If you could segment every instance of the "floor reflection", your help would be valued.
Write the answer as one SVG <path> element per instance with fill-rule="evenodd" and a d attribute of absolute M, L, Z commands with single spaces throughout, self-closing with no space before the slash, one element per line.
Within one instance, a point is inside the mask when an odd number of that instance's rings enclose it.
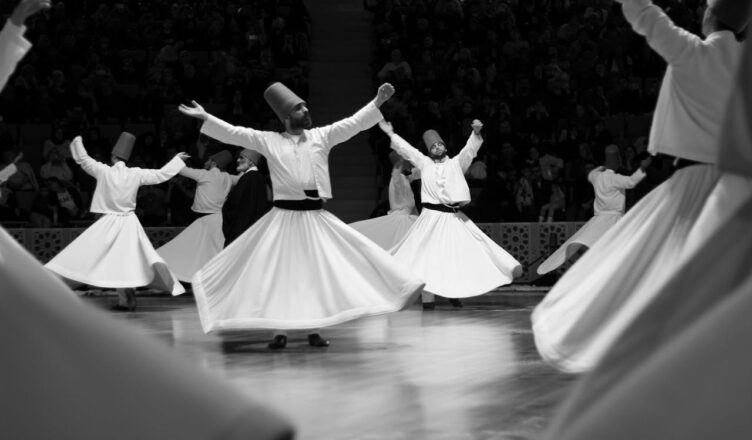
<path fill-rule="evenodd" d="M 328 349 L 308 347 L 305 332 L 290 332 L 287 348 L 278 352 L 269 351 L 265 346 L 271 336 L 271 331 L 235 332 L 222 335 L 205 335 L 200 328 L 195 306 L 191 297 L 141 299 L 139 312 L 116 315 L 145 329 L 190 362 L 200 366 L 210 374 L 222 377 L 256 400 L 266 402 L 289 416 L 296 423 L 300 439 L 534 439 L 572 381 L 541 362 L 534 348 L 529 322 L 532 305 L 507 305 L 503 295 L 487 295 L 461 309 L 442 308 L 427 313 L 417 308 L 398 313 L 364 319 L 324 329 L 322 334 L 333 343 Z M 104 304 L 107 299 L 89 299 Z"/>

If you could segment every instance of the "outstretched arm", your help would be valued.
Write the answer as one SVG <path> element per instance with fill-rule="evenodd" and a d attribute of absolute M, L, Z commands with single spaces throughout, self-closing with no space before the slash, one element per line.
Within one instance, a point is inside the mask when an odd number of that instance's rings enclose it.
<path fill-rule="evenodd" d="M 2 89 L 13 72 L 17 64 L 31 47 L 31 43 L 23 37 L 25 30 L 25 20 L 39 11 L 50 8 L 50 0 L 22 0 L 16 7 L 0 33 L 0 89 Z"/>
<path fill-rule="evenodd" d="M 703 39 L 675 25 L 671 19 L 659 7 L 654 5 L 650 0 L 616 0 L 621 3 L 623 12 L 626 19 L 637 33 L 646 37 L 648 45 L 670 64 L 678 64 L 689 59 L 693 54 L 695 49 L 703 46 Z"/>
<path fill-rule="evenodd" d="M 71 156 L 80 167 L 88 174 L 97 179 L 103 172 L 110 167 L 90 157 L 84 147 L 81 136 L 77 136 L 71 141 L 70 146 Z"/>
<path fill-rule="evenodd" d="M 154 185 L 162 183 L 173 177 L 181 171 L 185 166 L 185 162 L 190 156 L 182 151 L 160 169 L 139 169 L 140 185 Z"/>
<path fill-rule="evenodd" d="M 370 128 L 384 118 L 378 108 L 394 94 L 394 87 L 388 83 L 384 83 L 379 88 L 376 97 L 369 103 L 352 116 L 318 129 L 323 135 L 326 140 L 326 145 L 330 148 L 349 139 L 362 131 Z"/>
<path fill-rule="evenodd" d="M 191 101 L 191 106 L 180 104 L 177 110 L 186 115 L 203 121 L 201 132 L 223 143 L 238 146 L 257 151 L 263 155 L 266 155 L 266 145 L 264 132 L 244 127 L 234 126 L 206 112 L 203 107 L 195 101 Z"/>
<path fill-rule="evenodd" d="M 418 169 L 422 169 L 424 165 L 424 161 L 431 160 L 394 132 L 392 125 L 388 121 L 383 120 L 379 122 L 379 126 L 384 133 L 390 138 L 391 143 L 390 147 L 403 158 L 409 161 Z"/>
<path fill-rule="evenodd" d="M 206 177 L 209 173 L 208 171 L 201 169 L 194 169 L 186 166 L 178 172 L 180 175 L 191 179 L 197 182 L 200 182 L 206 179 Z"/>
<path fill-rule="evenodd" d="M 477 155 L 478 151 L 483 143 L 483 139 L 480 133 L 483 126 L 482 122 L 476 119 L 472 121 L 472 132 L 470 135 L 466 144 L 457 156 L 460 165 L 464 174 L 470 166 L 473 160 Z"/>

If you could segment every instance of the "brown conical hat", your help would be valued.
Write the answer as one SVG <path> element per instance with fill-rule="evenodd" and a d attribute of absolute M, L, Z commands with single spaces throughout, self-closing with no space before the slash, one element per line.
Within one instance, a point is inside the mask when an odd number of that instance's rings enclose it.
<path fill-rule="evenodd" d="M 445 145 L 444 141 L 436 131 L 431 128 L 423 133 L 423 140 L 426 148 L 430 148 L 435 143 L 439 142 Z"/>
<path fill-rule="evenodd" d="M 111 154 L 125 161 L 129 160 L 133 150 L 136 138 L 133 134 L 126 132 L 122 132 L 119 137 L 115 145 L 112 150 Z"/>
<path fill-rule="evenodd" d="M 244 149 L 241 150 L 240 155 L 250 160 L 255 164 L 258 164 L 262 156 L 261 154 L 254 150 L 244 148 Z"/>
<path fill-rule="evenodd" d="M 605 159 L 604 163 L 607 168 L 614 170 L 616 170 L 621 167 L 622 163 L 620 151 L 619 147 L 614 144 L 610 144 L 605 149 Z"/>
<path fill-rule="evenodd" d="M 227 150 L 223 150 L 209 157 L 210 161 L 211 160 L 216 164 L 218 168 L 223 169 L 230 165 L 233 161 L 233 157 L 231 153 Z"/>
<path fill-rule="evenodd" d="M 743 31 L 750 21 L 750 12 L 752 9 L 752 0 L 708 0 L 707 6 L 719 21 L 733 29 L 736 33 Z"/>
<path fill-rule="evenodd" d="M 266 89 L 263 94 L 265 100 L 279 118 L 283 122 L 297 104 L 304 103 L 306 102 L 298 96 L 282 83 L 275 82 Z"/>

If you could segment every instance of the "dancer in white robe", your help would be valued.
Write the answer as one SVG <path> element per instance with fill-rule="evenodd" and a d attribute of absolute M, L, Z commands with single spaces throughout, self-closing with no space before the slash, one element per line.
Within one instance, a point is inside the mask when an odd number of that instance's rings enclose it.
<path fill-rule="evenodd" d="M 124 131 L 112 151 L 112 166 L 96 161 L 87 154 L 80 136 L 75 137 L 70 145 L 72 156 L 85 172 L 98 180 L 92 199 L 90 212 L 104 214 L 49 262 L 45 266 L 73 284 L 79 283 L 104 288 L 117 288 L 119 304 L 112 306 L 114 310 L 134 310 L 136 305 L 134 287 L 149 286 L 178 295 L 186 291 L 153 247 L 135 214 L 137 191 L 141 185 L 154 185 L 167 181 L 185 167 L 184 160 L 188 158 L 188 154 L 180 153 L 159 170 L 126 167 L 125 162 L 130 156 L 136 137 Z"/>
<path fill-rule="evenodd" d="M 651 128 L 649 151 L 676 156 L 677 170 L 672 177 L 643 198 L 582 257 L 569 269 L 535 309 L 532 318 L 536 345 L 542 357 L 557 368 L 569 372 L 581 372 L 592 368 L 630 323 L 655 296 L 658 290 L 674 272 L 688 252 L 688 238 L 719 176 L 715 165 L 723 116 L 733 87 L 733 79 L 741 56 L 742 46 L 737 37 L 746 26 L 747 16 L 739 13 L 749 0 L 717 0 L 709 3 L 703 22 L 705 40 L 675 26 L 662 10 L 647 0 L 622 0 L 622 10 L 627 20 L 668 63 Z"/>
<path fill-rule="evenodd" d="M 285 440 L 293 438 L 293 429 L 286 420 L 274 412 L 248 400 L 226 385 L 206 375 L 171 353 L 165 346 L 131 327 L 78 300 L 75 294 L 16 242 L 4 229 L 0 226 L 0 346 L 4 352 L 0 371 L 0 433 L 6 439 L 60 439 L 159 440 L 163 439 L 208 440 L 256 439 Z M 36 12 L 50 7 L 50 0 L 22 0 L 0 34 L 0 90 L 12 72 L 17 62 L 31 45 L 22 38 L 24 20 Z"/>
<path fill-rule="evenodd" d="M 390 154 L 393 165 L 391 176 L 388 188 L 388 196 L 390 209 L 386 215 L 366 220 L 351 223 L 350 226 L 373 241 L 384 249 L 389 250 L 401 240 L 418 217 L 413 192 L 410 186 L 411 181 L 419 179 L 419 170 L 411 166 L 409 162 L 401 158 L 395 151 Z"/>
<path fill-rule="evenodd" d="M 361 317 L 398 311 L 410 303 L 423 287 L 423 282 L 397 263 L 388 253 L 323 209 L 324 201 L 332 197 L 328 159 L 332 147 L 373 126 L 383 117 L 378 107 L 394 93 L 393 87 L 386 83 L 379 88 L 376 98 L 353 116 L 323 127 L 313 128 L 306 103 L 280 82 L 268 87 L 263 96 L 287 128 L 283 134 L 233 126 L 205 112 L 201 105 L 180 106 L 180 112 L 203 120 L 201 131 L 221 142 L 256 150 L 267 159 L 272 182 L 274 207 L 198 272 L 192 281 L 203 331 L 265 328 L 281 330 L 309 329 L 308 344 L 318 347 L 328 346 L 329 342 L 311 329 L 337 324 Z M 287 341 L 285 333 L 279 330 L 268 346 L 273 349 L 285 348 Z"/>
<path fill-rule="evenodd" d="M 233 162 L 232 154 L 226 149 L 207 158 L 204 169 L 183 168 L 178 174 L 196 181 L 197 185 L 193 204 L 191 209 L 202 216 L 194 221 L 179 234 L 170 241 L 157 249 L 157 253 L 161 256 L 178 279 L 183 282 L 190 282 L 195 273 L 223 249 L 225 239 L 222 229 L 222 207 L 230 191 L 241 177 L 222 171 Z"/>
<path fill-rule="evenodd" d="M 749 231 L 752 220 L 752 107 L 752 44 L 747 40 L 743 62 L 737 81 L 739 92 L 734 94 L 726 115 L 718 163 L 723 176 L 747 182 L 733 196 L 733 203 L 718 204 L 716 200 L 708 200 L 707 207 L 737 207 L 720 213 L 721 223 L 714 223 L 713 233 L 703 241 L 668 282 L 662 286 L 658 295 L 632 323 L 594 369 L 579 382 L 558 410 L 549 426 L 547 438 L 561 440 L 592 438 L 655 440 L 669 438 L 700 440 L 711 438 L 752 438 L 752 419 L 748 416 L 752 403 L 752 354 L 748 348 L 752 342 L 752 321 L 748 318 L 752 305 L 752 235 Z"/>
<path fill-rule="evenodd" d="M 454 306 L 462 306 L 458 299 L 485 294 L 495 288 L 512 282 L 522 271 L 521 264 L 479 229 L 459 208 L 470 202 L 470 191 L 464 176 L 483 141 L 480 132 L 483 124 L 476 119 L 472 123 L 472 132 L 464 148 L 454 158 L 447 157 L 445 144 L 436 131 L 429 129 L 422 137 L 431 157 L 426 156 L 394 132 L 390 122 L 380 121 L 379 126 L 391 138 L 391 147 L 420 170 L 422 179 L 421 200 L 423 208 L 419 217 L 403 239 L 390 251 L 401 265 L 408 268 L 427 282 L 421 297 L 426 310 L 435 308 L 435 294 L 452 299 Z"/>
<path fill-rule="evenodd" d="M 625 191 L 632 188 L 646 177 L 645 169 L 650 165 L 651 158 L 643 159 L 638 169 L 631 176 L 625 176 L 614 172 L 621 167 L 621 158 L 619 148 L 615 145 L 608 145 L 605 150 L 605 165 L 594 169 L 588 174 L 587 179 L 594 186 L 595 199 L 593 204 L 594 216 L 544 261 L 538 267 L 536 271 L 539 275 L 543 275 L 556 269 L 581 250 L 589 248 L 623 216 L 625 211 Z"/>

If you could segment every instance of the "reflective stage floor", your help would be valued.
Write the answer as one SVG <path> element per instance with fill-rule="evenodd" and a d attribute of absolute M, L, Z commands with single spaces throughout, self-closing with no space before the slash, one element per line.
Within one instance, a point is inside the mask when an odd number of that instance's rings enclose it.
<path fill-rule="evenodd" d="M 257 401 L 265 402 L 288 416 L 296 426 L 299 439 L 484 439 L 535 439 L 544 427 L 551 413 L 575 379 L 557 372 L 542 362 L 535 349 L 529 323 L 532 307 L 540 300 L 542 293 L 505 291 L 466 300 L 464 308 L 454 309 L 446 302 L 439 302 L 435 311 L 423 311 L 418 304 L 403 312 L 359 320 L 323 329 L 321 334 L 332 342 L 329 348 L 308 347 L 305 333 L 290 332 L 287 349 L 272 351 L 265 347 L 272 335 L 268 330 L 226 335 L 206 335 L 201 331 L 193 297 L 140 297 L 137 312 L 117 314 L 118 318 L 134 323 L 162 341 L 186 360 L 199 366 L 210 374 L 222 377 Z M 87 301 L 106 307 L 115 301 L 110 297 L 85 297 Z"/>

